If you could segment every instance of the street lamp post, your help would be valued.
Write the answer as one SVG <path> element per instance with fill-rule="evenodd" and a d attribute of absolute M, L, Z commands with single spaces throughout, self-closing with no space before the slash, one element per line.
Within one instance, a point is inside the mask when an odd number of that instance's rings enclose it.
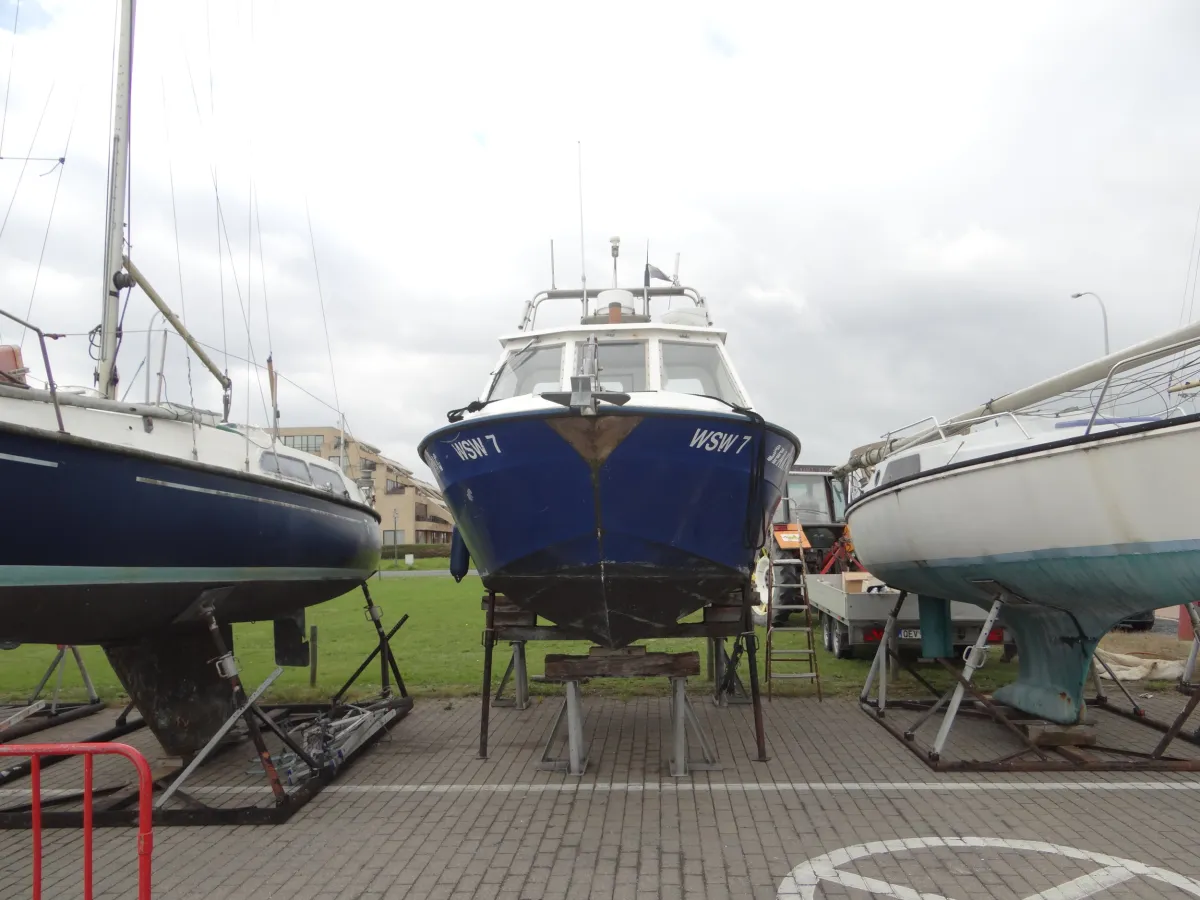
<path fill-rule="evenodd" d="M 1100 307 L 1102 313 L 1104 332 L 1104 343 L 1105 357 L 1110 354 L 1109 334 L 1107 314 L 1105 306 L 1100 296 L 1091 291 L 1085 292 L 1075 293 L 1071 295 L 1071 299 L 1078 299 L 1084 296 L 1091 296 L 1096 299 Z"/>

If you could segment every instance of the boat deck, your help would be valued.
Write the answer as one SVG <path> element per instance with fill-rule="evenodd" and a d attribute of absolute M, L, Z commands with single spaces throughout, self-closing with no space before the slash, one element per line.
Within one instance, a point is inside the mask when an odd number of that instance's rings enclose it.
<path fill-rule="evenodd" d="M 667 773 L 667 699 L 589 700 L 585 690 L 585 728 L 591 740 L 591 766 L 581 780 L 537 769 L 537 761 L 559 703 L 546 700 L 525 711 L 493 710 L 490 760 L 477 760 L 478 701 L 427 699 L 286 825 L 270 827 L 155 828 L 154 897 L 160 900 L 451 898 L 689 900 L 725 898 L 917 896 L 900 888 L 953 898 L 1200 897 L 1200 858 L 1193 849 L 1195 824 L 1200 818 L 1200 776 L 1120 773 L 991 775 L 934 774 L 863 714 L 852 700 L 777 699 L 766 707 L 771 762 L 755 763 L 750 707 L 718 708 L 697 698 L 695 710 L 714 738 L 723 769 L 674 780 Z M 133 897 L 136 870 L 132 829 L 98 831 L 95 856 L 97 897 Z M 247 802 L 246 791 L 267 795 L 247 744 L 214 763 L 194 789 L 206 801 Z M 47 896 L 82 896 L 79 834 L 52 830 L 46 837 Z M 0 897 L 29 896 L 30 838 L 27 832 L 0 832 Z M 995 756 L 1009 737 L 991 722 L 960 719 L 950 748 L 956 756 Z M 1133 746 L 1151 745 L 1157 735 L 1119 717 L 1098 713 L 1103 735 Z M 115 711 L 63 726 L 39 737 L 77 738 L 108 725 Z M 1170 717 L 1184 698 L 1166 692 L 1142 701 L 1154 715 Z M 64 787 L 78 773 L 73 761 L 48 770 L 47 788 Z M 97 762 L 97 784 L 116 776 L 122 762 Z M 1189 891 L 1169 884 L 1170 872 L 1196 879 Z M 804 869 L 806 860 L 871 843 Z M 127 740 L 143 749 L 149 733 L 141 730 Z M 12 784 L 0 796 L 8 804 L 20 799 Z M 814 894 L 799 889 L 819 880 Z"/>

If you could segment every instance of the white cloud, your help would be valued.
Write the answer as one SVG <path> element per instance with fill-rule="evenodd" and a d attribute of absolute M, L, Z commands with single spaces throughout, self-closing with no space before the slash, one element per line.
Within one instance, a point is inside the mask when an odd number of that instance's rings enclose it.
<path fill-rule="evenodd" d="M 647 238 L 654 263 L 668 271 L 680 251 L 682 279 L 704 292 L 757 406 L 802 437 L 809 461 L 838 461 L 854 445 L 927 414 L 947 415 L 1099 353 L 1099 312 L 1068 294 L 1093 289 L 1107 301 L 1115 347 L 1175 325 L 1200 181 L 1194 162 L 1200 145 L 1200 13 L 1183 1 L 1135 9 L 1119 4 L 605 4 L 601 6 L 359 3 L 336 11 L 328 3 L 140 0 L 134 77 L 133 256 L 204 342 L 244 357 L 247 345 L 233 275 L 248 306 L 257 361 L 271 350 L 280 371 L 331 404 L 334 396 L 304 206 L 311 210 L 339 396 L 354 430 L 413 465 L 417 440 L 478 393 L 526 298 L 549 284 L 548 241 L 555 240 L 558 285 L 576 284 L 580 273 L 575 141 L 583 141 L 588 280 L 608 283 L 608 235 L 622 235 L 624 275 L 635 282 Z M 57 156 L 74 126 L 33 317 L 50 330 L 84 334 L 98 322 L 113 5 L 43 1 L 43 25 L 25 0 L 16 52 L 2 151 Z M 56 176 L 29 164 L 0 244 L 0 307 L 22 313 L 28 301 Z M 86 338 L 70 337 L 52 347 L 60 380 L 91 383 Z M 285 423 L 333 422 L 333 412 L 284 381 L 280 391 Z M 149 303 L 131 302 L 120 369 L 129 381 L 143 351 Z M 218 246 L 211 172 L 215 167 L 233 256 Z M 21 162 L 0 161 L 0 209 L 13 194 Z M 219 390 L 192 367 L 198 402 L 217 408 Z M 174 179 L 184 289 L 180 297 L 170 185 Z M 245 370 L 231 360 L 238 414 L 246 410 Z M 262 240 L 248 222 L 252 177 L 262 219 Z M 181 358 L 167 372 L 173 398 L 187 385 Z M 265 422 L 257 385 L 249 384 L 252 417 Z M 569 320 L 569 304 L 545 316 Z M 12 45 L 0 33 L 0 61 Z"/>

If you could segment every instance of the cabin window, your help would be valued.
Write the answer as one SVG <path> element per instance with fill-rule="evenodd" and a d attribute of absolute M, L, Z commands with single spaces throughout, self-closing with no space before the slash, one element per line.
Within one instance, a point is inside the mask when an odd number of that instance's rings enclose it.
<path fill-rule="evenodd" d="M 736 387 L 717 345 L 709 343 L 687 343 L 663 340 L 662 345 L 662 389 L 666 391 L 715 397 L 735 405 L 744 405 L 744 399 Z"/>
<path fill-rule="evenodd" d="M 489 395 L 488 399 L 493 401 L 531 394 L 557 391 L 561 389 L 563 344 L 551 346 L 530 347 L 514 352 L 507 357 Z"/>
<path fill-rule="evenodd" d="M 600 341 L 597 346 L 597 364 L 599 381 L 602 390 L 627 393 L 647 391 L 646 341 Z M 581 340 L 576 346 L 576 372 L 579 371 L 587 344 Z"/>
<path fill-rule="evenodd" d="M 321 466 L 310 464 L 309 468 L 312 475 L 313 482 L 315 486 L 331 491 L 337 491 L 342 489 L 342 484 L 340 475 L 334 470 Z"/>
<path fill-rule="evenodd" d="M 804 524 L 832 522 L 826 488 L 826 478 L 822 475 L 807 475 L 789 478 L 787 484 L 787 492 L 790 520 Z"/>
<path fill-rule="evenodd" d="M 920 472 L 920 455 L 915 453 L 909 456 L 903 457 L 888 464 L 884 472 L 883 485 L 885 485 L 916 474 Z"/>
<path fill-rule="evenodd" d="M 262 453 L 261 466 L 264 472 L 277 475 L 306 484 L 313 484 L 307 467 L 304 462 L 270 452 Z"/>

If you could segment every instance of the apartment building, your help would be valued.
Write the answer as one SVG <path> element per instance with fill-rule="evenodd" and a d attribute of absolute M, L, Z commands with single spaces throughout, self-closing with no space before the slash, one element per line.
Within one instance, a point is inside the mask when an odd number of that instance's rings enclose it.
<path fill-rule="evenodd" d="M 364 491 L 382 518 L 383 545 L 449 543 L 453 520 L 437 487 L 415 477 L 408 467 L 382 455 L 380 449 L 346 434 L 343 448 L 342 431 L 333 427 L 294 427 L 280 429 L 280 437 L 284 445 L 322 457 L 341 467 Z"/>

